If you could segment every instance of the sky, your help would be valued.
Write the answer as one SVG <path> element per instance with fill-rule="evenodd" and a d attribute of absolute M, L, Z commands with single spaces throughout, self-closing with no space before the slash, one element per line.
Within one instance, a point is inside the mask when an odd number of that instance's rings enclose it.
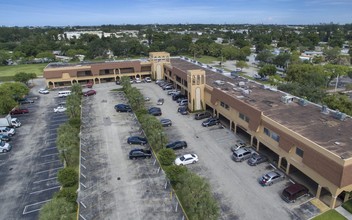
<path fill-rule="evenodd" d="M 195 23 L 202 24 L 286 24 L 290 25 L 301 24 L 313 24 L 330 23 L 341 24 L 352 23 L 352 0 L 130 0 L 128 1 L 122 0 L 18 0 L 0 0 L 0 26 L 77 26 L 113 24 L 119 25 L 122 24 L 191 24 Z"/>

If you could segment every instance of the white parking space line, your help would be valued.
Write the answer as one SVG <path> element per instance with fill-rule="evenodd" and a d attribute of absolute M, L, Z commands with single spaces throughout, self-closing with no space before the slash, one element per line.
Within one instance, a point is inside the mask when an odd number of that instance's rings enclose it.
<path fill-rule="evenodd" d="M 62 187 L 60 186 L 61 185 L 57 186 L 45 189 L 37 191 L 31 192 L 30 195 L 36 194 L 51 190 L 56 189 Z"/>
<path fill-rule="evenodd" d="M 52 154 L 43 155 L 40 157 L 46 157 L 56 155 L 60 154 L 58 153 L 54 153 Z"/>
<path fill-rule="evenodd" d="M 51 178 L 40 180 L 33 182 L 35 184 L 47 181 L 55 179 L 57 179 L 57 177 L 53 177 Z"/>
<path fill-rule="evenodd" d="M 56 147 L 49 147 L 51 148 L 46 148 L 42 150 L 44 151 L 49 150 L 53 150 L 58 148 Z"/>
<path fill-rule="evenodd" d="M 47 200 L 35 203 L 30 204 L 25 206 L 25 207 L 22 214 L 24 215 L 27 214 L 38 211 L 42 208 L 38 208 L 28 211 L 27 212 L 27 208 L 29 208 L 33 206 L 37 206 L 50 201 L 52 199 L 48 200 Z"/>
<path fill-rule="evenodd" d="M 54 160 L 53 161 L 43 162 L 45 163 L 40 163 L 37 165 L 43 165 L 51 163 L 60 162 L 60 160 Z"/>
<path fill-rule="evenodd" d="M 39 174 L 52 171 L 64 168 L 62 165 L 61 167 L 50 169 L 42 171 L 37 172 L 34 174 Z"/>

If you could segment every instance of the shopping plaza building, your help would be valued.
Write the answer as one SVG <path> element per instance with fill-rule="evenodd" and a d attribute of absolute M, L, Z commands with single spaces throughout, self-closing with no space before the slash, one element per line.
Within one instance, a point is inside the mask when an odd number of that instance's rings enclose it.
<path fill-rule="evenodd" d="M 97 84 L 119 80 L 124 76 L 132 78 L 139 78 L 150 77 L 155 80 L 162 79 L 173 83 L 174 87 L 188 96 L 188 107 L 191 112 L 206 110 L 210 111 L 219 118 L 222 124 L 234 133 L 240 135 L 258 151 L 270 156 L 271 163 L 287 173 L 293 179 L 298 178 L 301 183 L 310 185 L 312 192 L 316 198 L 329 198 L 325 203 L 331 208 L 335 207 L 339 202 L 349 200 L 352 189 L 352 118 L 336 110 L 329 109 L 325 106 L 318 105 L 239 76 L 233 77 L 219 70 L 212 67 L 184 57 L 171 58 L 167 52 L 151 52 L 148 59 L 142 60 L 130 60 L 107 62 L 71 64 L 50 64 L 43 70 L 48 88 L 55 88 L 69 86 L 75 83 L 85 84 L 89 82 Z"/>

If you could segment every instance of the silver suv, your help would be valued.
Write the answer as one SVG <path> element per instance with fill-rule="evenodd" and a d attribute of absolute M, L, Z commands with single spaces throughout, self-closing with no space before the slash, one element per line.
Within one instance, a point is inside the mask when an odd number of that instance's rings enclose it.
<path fill-rule="evenodd" d="M 232 159 L 237 162 L 241 162 L 251 157 L 252 152 L 251 149 L 247 148 L 248 147 L 244 147 L 234 151 L 232 155 Z"/>

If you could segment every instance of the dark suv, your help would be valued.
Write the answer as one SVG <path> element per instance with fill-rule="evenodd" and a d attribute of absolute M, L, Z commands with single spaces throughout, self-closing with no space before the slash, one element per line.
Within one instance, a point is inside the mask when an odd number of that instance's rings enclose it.
<path fill-rule="evenodd" d="M 182 149 L 187 148 L 187 142 L 185 141 L 176 141 L 171 143 L 170 143 L 166 145 L 166 148 L 169 148 L 174 150 L 178 149 Z"/>
<path fill-rule="evenodd" d="M 125 104 L 118 104 L 114 106 L 115 110 L 118 112 L 131 112 L 132 110 L 130 106 Z"/>
<path fill-rule="evenodd" d="M 129 152 L 129 159 L 133 159 L 146 158 L 151 158 L 152 154 L 153 153 L 149 150 L 139 149 L 134 149 Z"/>
<path fill-rule="evenodd" d="M 211 113 L 206 111 L 206 112 L 199 113 L 195 114 L 195 119 L 198 120 L 199 120 L 211 117 L 213 115 Z"/>

